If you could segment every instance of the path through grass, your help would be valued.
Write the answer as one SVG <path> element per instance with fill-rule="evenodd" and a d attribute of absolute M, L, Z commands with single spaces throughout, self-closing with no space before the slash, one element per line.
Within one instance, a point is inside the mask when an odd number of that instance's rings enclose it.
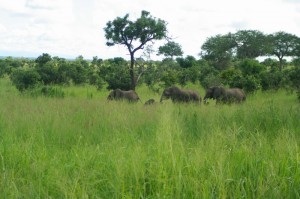
<path fill-rule="evenodd" d="M 0 103 L 0 188 L 1 198 L 300 198 L 300 163 L 299 156 L 300 110 L 295 96 L 286 96 L 284 90 L 277 93 L 258 93 L 249 97 L 244 105 L 220 106 L 211 105 L 205 106 L 165 103 L 146 107 L 141 104 L 129 104 L 125 102 L 107 102 L 105 98 L 106 94 L 94 94 L 92 98 L 85 96 L 79 98 L 75 95 L 60 99 L 40 97 L 34 98 L 21 96 L 12 88 L 1 82 Z M 151 92 L 141 88 L 140 93 L 143 98 L 151 97 Z M 160 97 L 154 94 L 155 99 Z"/>

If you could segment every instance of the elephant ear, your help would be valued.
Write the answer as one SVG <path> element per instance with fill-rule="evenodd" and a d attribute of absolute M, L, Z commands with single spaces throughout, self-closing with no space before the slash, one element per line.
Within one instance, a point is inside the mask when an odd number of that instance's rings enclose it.
<path fill-rule="evenodd" d="M 170 96 L 169 95 L 171 94 L 172 90 L 171 88 L 168 88 L 164 90 L 164 95 Z"/>
<path fill-rule="evenodd" d="M 178 87 L 174 86 L 168 89 L 168 93 L 169 95 L 173 95 L 179 92 L 180 91 Z"/>
<path fill-rule="evenodd" d="M 114 90 L 114 93 L 115 91 L 114 95 L 116 98 L 120 98 L 121 96 L 121 92 L 123 92 L 119 89 Z"/>
<path fill-rule="evenodd" d="M 212 91 L 213 95 L 214 100 L 215 99 L 219 98 L 222 94 L 222 88 L 220 87 L 214 87 L 211 89 L 213 89 Z"/>

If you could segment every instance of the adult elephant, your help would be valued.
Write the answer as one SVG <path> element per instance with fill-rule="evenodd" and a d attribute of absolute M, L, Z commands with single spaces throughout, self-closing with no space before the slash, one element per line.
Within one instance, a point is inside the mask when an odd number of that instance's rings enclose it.
<path fill-rule="evenodd" d="M 234 103 L 238 103 L 242 102 L 246 100 L 246 98 L 245 94 L 242 89 L 236 88 L 230 88 L 228 89 L 221 86 L 214 86 L 216 87 L 211 87 L 206 90 L 206 94 L 204 98 L 204 104 L 208 103 L 207 102 L 207 99 L 215 99 L 217 104 L 220 103 L 229 103 L 227 104 Z"/>
<path fill-rule="evenodd" d="M 132 102 L 136 102 L 140 99 L 136 92 L 132 90 L 126 91 L 124 91 L 120 89 L 114 89 L 116 90 L 111 91 L 107 98 L 107 100 L 126 100 Z"/>
<path fill-rule="evenodd" d="M 201 103 L 201 98 L 199 94 L 195 91 L 191 90 L 182 90 L 175 86 L 167 88 L 163 91 L 160 101 L 161 102 L 166 99 L 171 99 L 173 103 L 180 102 L 190 102 Z"/>

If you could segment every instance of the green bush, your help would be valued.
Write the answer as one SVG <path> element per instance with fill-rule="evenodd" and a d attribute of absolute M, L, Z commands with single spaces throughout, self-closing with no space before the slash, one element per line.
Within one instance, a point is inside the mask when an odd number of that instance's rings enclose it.
<path fill-rule="evenodd" d="M 289 71 L 288 75 L 290 82 L 291 80 L 292 88 L 296 90 L 299 101 L 300 101 L 300 66 L 297 66 L 295 67 Z"/>
<path fill-rule="evenodd" d="M 127 62 L 127 61 L 122 58 L 113 58 L 115 59 L 110 59 L 106 62 L 105 66 L 100 69 L 100 77 L 102 77 L 108 84 L 107 89 L 116 89 L 118 88 L 124 90 L 129 90 L 131 87 L 131 80 L 129 70 L 129 66 Z"/>
<path fill-rule="evenodd" d="M 248 75 L 242 79 L 242 86 L 243 90 L 244 90 L 248 93 L 254 92 L 260 89 L 261 88 L 260 83 L 260 79 L 259 79 L 252 75 Z"/>
<path fill-rule="evenodd" d="M 220 77 L 221 77 L 224 83 L 225 84 L 226 84 L 230 86 L 234 85 L 236 82 L 240 82 L 243 77 L 242 72 L 238 69 L 232 68 L 228 68 L 230 69 L 225 70 L 220 73 Z"/>
<path fill-rule="evenodd" d="M 49 61 L 42 65 L 38 65 L 36 68 L 36 70 L 39 74 L 41 78 L 41 81 L 46 85 L 57 83 L 59 78 L 58 67 L 56 67 L 54 63 L 51 61 Z"/>
<path fill-rule="evenodd" d="M 40 84 L 40 76 L 36 70 L 31 68 L 26 70 L 24 69 L 17 69 L 13 71 L 10 77 L 13 83 L 19 91 L 23 92 L 25 90 L 34 88 L 36 85 Z"/>
<path fill-rule="evenodd" d="M 169 87 L 176 84 L 177 82 L 177 77 L 178 79 L 177 75 L 176 71 L 175 71 L 171 69 L 168 70 L 164 72 L 163 73 L 161 79 L 161 83 L 162 81 L 161 87 L 165 88 L 168 87 Z"/>
<path fill-rule="evenodd" d="M 7 67 L 5 62 L 1 59 L 0 60 L 0 77 L 3 77 L 6 72 L 6 67 Z"/>
<path fill-rule="evenodd" d="M 219 75 L 210 74 L 204 78 L 203 81 L 200 82 L 201 84 L 205 89 L 210 87 L 213 86 L 218 86 L 223 84 L 223 80 L 219 77 Z"/>
<path fill-rule="evenodd" d="M 39 66 L 42 66 L 48 62 L 52 61 L 52 59 L 51 55 L 48 54 L 48 53 L 44 53 L 38 57 L 37 58 L 35 61 L 35 62 L 39 68 Z"/>
<path fill-rule="evenodd" d="M 244 77 L 239 78 L 241 79 L 236 79 L 236 81 L 232 81 L 229 85 L 231 87 L 242 88 L 245 92 L 250 93 L 254 92 L 260 89 L 260 79 L 259 79 L 252 75 L 248 75 Z"/>
<path fill-rule="evenodd" d="M 248 75 L 257 77 L 262 71 L 266 70 L 266 67 L 258 62 L 257 60 L 249 59 L 245 59 L 238 64 L 237 68 L 240 69 L 244 77 Z"/>
<path fill-rule="evenodd" d="M 262 62 L 260 63 L 262 64 L 266 67 L 268 67 L 272 70 L 278 70 L 279 68 L 279 61 L 275 59 L 268 58 L 266 59 Z"/>
<path fill-rule="evenodd" d="M 103 79 L 97 74 L 94 74 L 90 75 L 89 79 L 89 83 L 92 85 L 96 86 L 97 89 L 100 90 L 104 87 L 105 83 Z"/>
<path fill-rule="evenodd" d="M 255 60 L 250 59 L 246 59 L 237 64 L 237 68 L 231 68 L 224 71 L 220 74 L 220 76 L 225 84 L 227 84 L 231 87 L 242 88 L 245 92 L 250 93 L 260 89 L 261 85 L 260 75 L 265 69 L 265 67 L 257 61 Z"/>
<path fill-rule="evenodd" d="M 184 71 L 180 71 L 178 74 L 178 82 L 181 86 L 185 86 L 187 84 L 188 80 L 188 74 Z"/>
<path fill-rule="evenodd" d="M 199 71 L 198 66 L 191 66 L 193 67 L 185 68 L 181 69 L 178 74 L 178 81 L 180 85 L 184 86 L 188 83 L 186 82 L 190 82 L 194 84 L 195 84 L 195 82 L 199 79 L 200 73 L 200 69 Z"/>
<path fill-rule="evenodd" d="M 262 90 L 278 90 L 280 88 L 282 79 L 283 79 L 283 73 L 279 71 L 264 71 L 260 76 L 261 80 L 261 84 Z"/>
<path fill-rule="evenodd" d="M 160 80 L 163 72 L 162 73 L 163 69 L 160 67 L 158 67 L 153 64 L 149 64 L 146 71 L 143 75 L 142 77 L 143 81 L 147 86 L 150 90 L 156 91 L 160 89 L 159 88 L 158 89 L 157 84 Z"/>
<path fill-rule="evenodd" d="M 83 84 L 87 82 L 87 68 L 79 61 L 75 61 L 70 63 L 70 74 L 71 78 L 74 83 L 74 84 L 78 85 Z"/>
<path fill-rule="evenodd" d="M 58 70 L 58 76 L 57 83 L 60 84 L 69 85 L 71 81 L 71 76 L 72 72 L 71 68 L 70 63 L 64 60 L 61 60 L 58 66 L 57 72 Z"/>
<path fill-rule="evenodd" d="M 299 89 L 300 87 L 300 66 L 298 67 L 296 67 L 290 70 L 288 74 L 288 76 L 291 82 L 292 82 L 292 86 L 297 89 Z"/>
<path fill-rule="evenodd" d="M 300 67 L 300 57 L 296 57 L 298 58 L 294 58 L 292 61 L 292 64 L 296 67 Z"/>
<path fill-rule="evenodd" d="M 0 76 L 4 76 L 2 75 L 6 74 L 10 75 L 13 71 L 14 70 L 22 67 L 26 65 L 31 64 L 30 61 L 30 60 L 22 58 L 15 58 L 8 56 L 10 57 L 3 58 L 5 59 L 0 59 Z"/>
<path fill-rule="evenodd" d="M 219 71 L 214 68 L 210 66 L 204 62 L 202 66 L 200 67 L 199 80 L 201 85 L 205 88 L 207 88 L 211 86 L 214 86 L 222 84 L 222 80 L 219 76 Z"/>

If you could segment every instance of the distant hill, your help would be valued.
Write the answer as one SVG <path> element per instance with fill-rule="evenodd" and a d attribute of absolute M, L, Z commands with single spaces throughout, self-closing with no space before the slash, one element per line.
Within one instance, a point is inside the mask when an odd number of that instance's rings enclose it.
<path fill-rule="evenodd" d="M 12 57 L 14 59 L 27 59 L 34 60 L 37 58 L 35 57 L 22 57 L 8 56 L 0 56 L 0 59 L 4 59 L 8 57 Z"/>

